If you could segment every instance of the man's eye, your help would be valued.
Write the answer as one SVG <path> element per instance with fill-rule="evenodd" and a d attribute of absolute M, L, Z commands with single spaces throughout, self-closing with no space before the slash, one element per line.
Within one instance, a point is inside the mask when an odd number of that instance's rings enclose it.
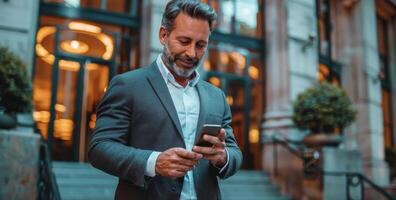
<path fill-rule="evenodd" d="M 206 47 L 206 44 L 197 44 L 197 48 L 201 49 Z"/>
<path fill-rule="evenodd" d="M 188 45 L 189 43 L 189 41 L 185 41 L 183 40 L 179 42 L 184 45 Z"/>

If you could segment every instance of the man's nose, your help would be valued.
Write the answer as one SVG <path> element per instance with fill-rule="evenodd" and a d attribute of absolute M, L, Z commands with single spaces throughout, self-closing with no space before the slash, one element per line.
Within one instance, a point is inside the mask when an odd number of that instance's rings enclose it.
<path fill-rule="evenodd" d="M 191 44 L 192 45 L 189 45 L 186 51 L 186 55 L 191 58 L 195 58 L 196 56 L 196 51 L 195 47 L 196 49 L 195 45 Z"/>

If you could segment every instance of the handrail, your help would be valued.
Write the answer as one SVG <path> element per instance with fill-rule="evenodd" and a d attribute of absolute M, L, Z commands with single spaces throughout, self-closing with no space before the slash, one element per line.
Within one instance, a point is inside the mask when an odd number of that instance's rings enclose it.
<path fill-rule="evenodd" d="M 41 200 L 61 200 L 61 199 L 58 187 L 55 176 L 53 173 L 52 168 L 51 160 L 50 160 L 48 147 L 46 143 L 42 141 L 40 145 L 40 161 L 39 166 L 40 178 L 38 186 L 39 186 L 39 194 L 38 199 Z"/>
<path fill-rule="evenodd" d="M 352 200 L 350 189 L 351 186 L 355 187 L 360 186 L 361 188 L 361 196 L 364 200 L 364 183 L 368 184 L 387 199 L 390 200 L 396 200 L 396 197 L 391 195 L 382 188 L 375 183 L 362 173 L 356 172 L 337 172 L 325 171 L 319 166 L 317 166 L 313 169 L 306 170 L 312 172 L 317 172 L 323 175 L 338 176 L 345 176 L 347 180 L 347 200 Z M 307 159 L 306 155 L 311 156 L 309 158 L 317 160 L 319 157 L 319 153 L 316 151 L 309 150 L 305 147 L 301 147 L 302 143 L 295 142 L 291 142 L 285 139 L 280 139 L 276 137 L 272 137 L 270 142 L 264 142 L 266 143 L 270 143 L 275 145 L 279 144 L 287 149 L 291 153 L 295 155 L 304 162 Z M 275 158 L 274 165 L 274 173 L 277 177 L 277 151 L 275 147 L 274 154 L 274 160 Z M 299 146 L 299 149 L 292 148 L 290 144 L 291 143 Z M 308 165 L 304 165 L 304 170 L 305 172 Z M 306 154 L 307 151 L 310 154 Z M 315 161 L 311 161 L 312 164 Z"/>

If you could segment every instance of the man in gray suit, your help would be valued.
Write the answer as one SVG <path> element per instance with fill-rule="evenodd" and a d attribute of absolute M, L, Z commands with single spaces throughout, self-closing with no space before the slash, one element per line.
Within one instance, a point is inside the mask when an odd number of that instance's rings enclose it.
<path fill-rule="evenodd" d="M 97 110 L 97 123 L 88 153 L 89 160 L 93 166 L 119 178 L 115 199 L 200 199 L 204 200 L 221 199 L 217 177 L 226 178 L 234 174 L 240 167 L 242 160 L 242 154 L 236 143 L 231 126 L 231 113 L 223 92 L 219 89 L 200 79 L 196 68 L 201 64 L 208 45 L 208 41 L 216 15 L 213 9 L 200 1 L 186 0 L 172 0 L 167 4 L 163 17 L 159 35 L 160 41 L 164 47 L 161 55 L 149 66 L 119 75 L 113 78 Z M 211 148 L 194 145 L 204 124 L 219 124 L 222 128 L 217 136 L 204 135 L 204 140 L 212 144 Z"/>

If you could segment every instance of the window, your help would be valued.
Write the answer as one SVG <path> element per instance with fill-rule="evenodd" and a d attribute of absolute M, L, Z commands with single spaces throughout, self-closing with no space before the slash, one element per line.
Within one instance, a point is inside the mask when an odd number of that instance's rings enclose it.
<path fill-rule="evenodd" d="M 387 20 L 380 16 L 377 16 L 377 27 L 378 45 L 380 64 L 380 72 L 382 91 L 382 104 L 383 118 L 384 134 L 384 138 L 385 148 L 389 148 L 393 146 L 393 140 L 392 111 L 392 102 L 390 86 L 389 60 L 389 49 L 388 47 L 389 41 L 387 32 L 388 28 Z"/>
<path fill-rule="evenodd" d="M 42 2 L 49 3 L 55 3 L 62 4 L 68 7 L 77 8 L 90 8 L 107 11 L 108 12 L 115 12 L 127 14 L 134 16 L 136 16 L 139 4 L 140 1 L 134 0 L 116 0 L 118 1 L 110 0 L 41 0 Z"/>
<path fill-rule="evenodd" d="M 263 0 L 204 0 L 204 2 L 210 4 L 216 11 L 218 15 L 218 19 L 215 29 L 223 33 L 233 34 L 246 36 L 250 37 L 261 38 L 262 36 L 263 15 L 262 8 Z"/>
<path fill-rule="evenodd" d="M 341 66 L 337 62 L 332 59 L 332 50 L 331 31 L 332 33 L 331 25 L 331 21 L 330 5 L 329 0 L 317 0 L 316 3 L 318 34 L 319 63 L 318 70 L 318 81 L 321 82 L 325 81 L 339 85 L 341 84 L 340 77 L 341 70 Z"/>
<path fill-rule="evenodd" d="M 261 119 L 263 110 L 264 94 L 263 96 L 264 87 L 263 80 L 264 72 L 262 56 L 260 56 L 260 52 L 239 47 L 231 44 L 218 41 L 211 41 L 208 54 L 204 64 L 204 68 L 207 80 L 214 85 L 220 88 L 225 92 L 228 104 L 230 105 L 233 117 L 232 126 L 234 130 L 234 134 L 244 154 L 253 154 L 254 160 L 254 164 L 252 159 L 245 160 L 244 167 L 260 169 L 260 155 L 261 151 L 259 137 L 260 133 Z"/>

